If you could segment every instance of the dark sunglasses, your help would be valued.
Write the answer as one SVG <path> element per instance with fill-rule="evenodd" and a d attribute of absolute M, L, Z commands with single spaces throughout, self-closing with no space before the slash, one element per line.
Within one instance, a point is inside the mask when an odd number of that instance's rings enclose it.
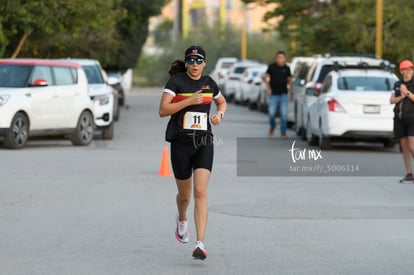
<path fill-rule="evenodd" d="M 190 58 L 186 60 L 187 64 L 192 65 L 196 62 L 199 66 L 200 65 L 204 62 L 204 59 L 200 58 L 194 59 L 195 58 Z"/>

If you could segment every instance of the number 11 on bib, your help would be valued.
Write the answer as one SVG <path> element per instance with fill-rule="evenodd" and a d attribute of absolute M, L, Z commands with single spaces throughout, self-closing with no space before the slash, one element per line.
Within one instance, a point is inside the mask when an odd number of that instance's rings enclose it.
<path fill-rule="evenodd" d="M 184 116 L 183 123 L 183 128 L 189 130 L 202 130 L 206 131 L 207 129 L 207 113 L 199 112 L 186 112 Z"/>

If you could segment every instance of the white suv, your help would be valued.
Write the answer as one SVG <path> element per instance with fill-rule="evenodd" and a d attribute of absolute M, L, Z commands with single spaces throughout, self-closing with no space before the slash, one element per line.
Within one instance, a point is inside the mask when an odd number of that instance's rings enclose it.
<path fill-rule="evenodd" d="M 93 105 L 88 95 L 88 84 L 84 72 L 79 65 L 70 62 L 34 59 L 0 59 L 0 135 L 3 139 L 4 147 L 15 149 L 23 148 L 27 142 L 29 136 L 68 136 L 74 145 L 88 145 L 93 139 L 93 128 L 94 124 Z"/>
<path fill-rule="evenodd" d="M 68 59 L 72 62 L 79 63 L 85 72 L 89 85 L 89 95 L 94 104 L 95 120 L 95 124 L 98 129 L 102 131 L 102 137 L 109 140 L 113 139 L 114 133 L 114 115 L 118 105 L 118 100 L 115 100 L 115 96 L 113 88 L 106 82 L 104 74 L 99 61 L 90 59 Z"/>
<path fill-rule="evenodd" d="M 210 73 L 210 75 L 216 82 L 221 90 L 223 90 L 223 88 L 225 80 L 230 68 L 238 61 L 238 59 L 234 57 L 222 57 L 224 58 L 219 58 L 216 63 L 214 70 Z"/>

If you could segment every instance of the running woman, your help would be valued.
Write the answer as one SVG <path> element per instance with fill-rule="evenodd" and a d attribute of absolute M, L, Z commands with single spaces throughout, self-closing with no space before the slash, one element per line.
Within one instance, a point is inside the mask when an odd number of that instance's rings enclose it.
<path fill-rule="evenodd" d="M 210 124 L 219 125 L 224 116 L 227 106 L 226 101 L 214 80 L 207 76 L 201 75 L 206 65 L 206 54 L 201 46 L 192 46 L 185 51 L 185 58 L 186 72 L 174 72 L 166 85 L 160 102 L 159 113 L 161 117 L 171 116 L 166 129 L 166 139 L 171 145 L 171 160 L 178 191 L 176 198 L 178 213 L 176 224 L 175 237 L 181 243 L 189 243 L 189 236 L 187 211 L 191 197 L 192 187 L 195 203 L 194 214 L 197 242 L 192 254 L 193 258 L 204 260 L 207 256 L 204 241 L 208 217 L 207 187 L 213 164 L 213 136 Z M 210 116 L 210 108 L 213 100 L 217 107 L 217 112 Z"/>
<path fill-rule="evenodd" d="M 394 111 L 394 138 L 399 139 L 404 163 L 407 174 L 399 181 L 402 183 L 413 182 L 414 178 L 412 173 L 411 160 L 411 156 L 414 152 L 414 96 L 410 93 L 414 91 L 413 71 L 414 65 L 410 60 L 403 60 L 399 66 L 400 72 L 402 76 L 402 80 L 395 83 L 393 92 L 390 99 L 390 104 L 395 104 Z"/>

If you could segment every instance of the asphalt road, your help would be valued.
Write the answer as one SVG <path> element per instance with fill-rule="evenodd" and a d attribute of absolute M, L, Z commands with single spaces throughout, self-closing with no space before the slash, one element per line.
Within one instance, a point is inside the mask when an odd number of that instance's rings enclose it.
<path fill-rule="evenodd" d="M 158 118 L 157 111 L 160 94 L 139 92 L 128 97 L 129 110 L 124 109 L 116 128 L 114 141 L 95 140 L 89 147 L 72 147 L 69 141 L 30 141 L 25 149 L 18 151 L 0 150 L 0 274 L 254 274 L 414 274 L 414 184 L 398 184 L 398 178 L 404 174 L 401 157 L 396 149 L 385 149 L 364 144 L 340 146 L 329 152 L 320 152 L 329 164 L 345 163 L 360 166 L 366 173 L 361 176 L 353 174 L 318 173 L 291 175 L 287 164 L 292 165 L 291 152 L 293 140 L 297 148 L 312 150 L 290 132 L 291 139 L 266 138 L 267 122 L 265 115 L 231 105 L 221 126 L 214 129 L 216 134 L 215 166 L 209 188 L 209 200 L 210 214 L 205 243 L 209 254 L 206 261 L 192 260 L 194 224 L 190 219 L 191 243 L 186 245 L 178 244 L 174 235 L 176 188 L 172 177 L 161 177 L 157 175 L 164 145 L 164 131 L 167 120 Z M 319 160 L 307 159 L 314 164 Z"/>

